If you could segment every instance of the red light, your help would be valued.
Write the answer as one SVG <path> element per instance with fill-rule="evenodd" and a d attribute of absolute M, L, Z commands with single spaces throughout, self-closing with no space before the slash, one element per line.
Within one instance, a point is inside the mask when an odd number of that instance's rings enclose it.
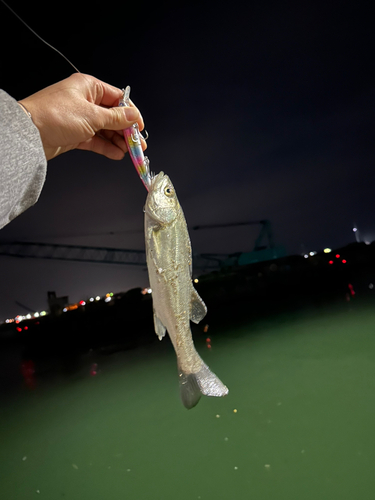
<path fill-rule="evenodd" d="M 336 258 L 340 258 L 340 254 L 336 254 L 335 258 L 336 256 Z"/>
<path fill-rule="evenodd" d="M 210 338 L 206 338 L 206 342 L 209 343 L 211 342 L 211 339 Z"/>
<path fill-rule="evenodd" d="M 344 264 L 347 262 L 344 258 L 342 261 L 343 265 Z"/>
<path fill-rule="evenodd" d="M 22 329 L 21 327 L 17 327 L 16 329 L 19 333 L 20 331 L 21 333 Z"/>
<path fill-rule="evenodd" d="M 211 344 L 207 344 L 207 348 L 211 349 Z"/>
<path fill-rule="evenodd" d="M 28 330 L 28 326 L 26 326 L 25 325 L 24 330 Z"/>
<path fill-rule="evenodd" d="M 82 306 L 85 305 L 85 301 L 82 300 L 78 303 Z"/>
<path fill-rule="evenodd" d="M 333 264 L 333 261 L 331 260 L 327 263 L 332 264 Z"/>

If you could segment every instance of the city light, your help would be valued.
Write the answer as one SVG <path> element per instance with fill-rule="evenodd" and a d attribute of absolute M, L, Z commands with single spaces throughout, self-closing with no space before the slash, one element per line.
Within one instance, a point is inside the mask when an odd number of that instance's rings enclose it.
<path fill-rule="evenodd" d="M 4 323 L 9 324 L 14 323 L 18 324 L 25 320 L 30 320 L 39 318 L 45 316 L 49 314 L 47 311 L 43 310 L 41 311 L 37 311 L 33 313 L 28 313 L 25 315 L 18 315 L 13 318 L 4 319 Z M 87 301 L 81 300 L 75 303 L 66 305 L 62 310 L 63 313 L 77 309 L 81 306 L 81 307 L 85 306 L 89 302 L 100 301 L 101 297 L 98 295 L 95 297 L 90 297 Z M 114 296 L 114 292 L 107 292 L 104 299 L 107 302 L 111 301 Z M 151 293 L 151 289 L 145 289 L 148 291 L 145 293 Z"/>
<path fill-rule="evenodd" d="M 317 252 L 315 251 L 310 251 L 310 252 L 303 255 L 304 258 L 309 258 L 310 255 L 311 257 L 317 254 Z"/>
<path fill-rule="evenodd" d="M 63 308 L 63 312 L 66 312 L 71 311 L 77 309 L 78 309 L 78 304 L 76 303 L 77 304 L 72 304 L 67 306 Z"/>

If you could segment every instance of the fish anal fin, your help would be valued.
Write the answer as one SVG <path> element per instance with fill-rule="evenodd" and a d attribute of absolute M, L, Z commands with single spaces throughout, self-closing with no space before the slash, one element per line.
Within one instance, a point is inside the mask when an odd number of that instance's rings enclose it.
<path fill-rule="evenodd" d="M 207 308 L 205 304 L 195 289 L 192 286 L 191 301 L 191 309 L 190 320 L 195 323 L 199 323 L 205 316 L 207 312 Z"/>
<path fill-rule="evenodd" d="M 155 331 L 160 341 L 164 337 L 166 332 L 166 328 L 156 314 L 154 310 L 154 327 Z"/>

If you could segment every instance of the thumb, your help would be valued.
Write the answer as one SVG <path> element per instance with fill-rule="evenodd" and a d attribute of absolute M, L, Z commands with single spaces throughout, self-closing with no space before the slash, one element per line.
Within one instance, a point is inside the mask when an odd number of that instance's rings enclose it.
<path fill-rule="evenodd" d="M 111 108 L 100 108 L 100 120 L 101 124 L 99 129 L 106 130 L 120 130 L 125 129 L 130 127 L 141 118 L 140 113 L 136 107 L 115 107 Z"/>

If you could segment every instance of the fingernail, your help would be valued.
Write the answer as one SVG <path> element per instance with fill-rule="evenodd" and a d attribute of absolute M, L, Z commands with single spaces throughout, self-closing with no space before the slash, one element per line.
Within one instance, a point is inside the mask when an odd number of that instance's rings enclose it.
<path fill-rule="evenodd" d="M 132 107 L 129 107 L 125 108 L 125 114 L 128 121 L 136 121 L 139 117 L 140 113 L 139 112 L 136 108 Z"/>

